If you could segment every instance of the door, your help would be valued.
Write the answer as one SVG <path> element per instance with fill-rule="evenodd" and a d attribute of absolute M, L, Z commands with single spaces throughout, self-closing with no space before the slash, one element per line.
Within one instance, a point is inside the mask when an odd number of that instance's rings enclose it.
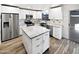
<path fill-rule="evenodd" d="M 17 14 L 13 14 L 13 28 L 14 32 L 13 30 L 14 37 L 20 36 L 19 35 L 19 15 Z"/>
<path fill-rule="evenodd" d="M 69 39 L 74 41 L 79 42 L 79 12 L 77 12 L 77 16 L 75 12 L 74 12 L 75 15 L 71 15 L 70 20 L 70 26 L 69 35 Z"/>
<path fill-rule="evenodd" d="M 10 15 L 9 19 L 10 17 L 9 22 L 10 34 L 11 38 L 9 39 L 14 38 L 14 33 L 13 35 L 14 31 L 13 25 L 14 27 L 13 22 L 13 14 L 10 14 Z"/>
<path fill-rule="evenodd" d="M 9 20 L 10 14 L 1 14 L 2 17 L 1 22 L 1 33 L 2 31 L 1 36 L 2 41 L 4 41 L 10 39 L 11 35 L 10 37 L 10 31 L 9 24 Z"/>

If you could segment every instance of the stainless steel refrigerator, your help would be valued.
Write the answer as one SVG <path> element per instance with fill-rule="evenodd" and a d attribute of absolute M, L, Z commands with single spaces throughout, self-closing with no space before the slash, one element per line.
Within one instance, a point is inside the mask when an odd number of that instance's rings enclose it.
<path fill-rule="evenodd" d="M 79 11 L 78 11 L 74 10 L 76 11 L 71 11 L 70 14 L 70 24 L 69 35 L 69 39 L 74 41 L 79 42 Z"/>
<path fill-rule="evenodd" d="M 19 14 L 13 13 L 2 13 L 1 16 L 1 40 L 3 41 L 11 39 L 16 37 L 19 36 Z"/>

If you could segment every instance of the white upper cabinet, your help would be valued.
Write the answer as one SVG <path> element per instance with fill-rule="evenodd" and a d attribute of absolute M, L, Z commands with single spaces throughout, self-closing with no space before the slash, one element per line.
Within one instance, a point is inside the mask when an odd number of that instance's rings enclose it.
<path fill-rule="evenodd" d="M 25 14 L 24 10 L 19 9 L 21 10 L 20 11 L 19 18 L 21 19 L 25 19 Z"/>
<path fill-rule="evenodd" d="M 49 18 L 52 19 L 62 19 L 62 7 L 56 7 L 58 8 L 54 8 L 49 10 Z"/>
<path fill-rule="evenodd" d="M 35 12 L 37 13 L 37 18 L 40 19 L 42 18 L 42 12 L 40 11 Z"/>
<path fill-rule="evenodd" d="M 6 13 L 19 13 L 19 8 L 9 7 L 5 6 L 1 6 L 1 12 Z"/>
<path fill-rule="evenodd" d="M 49 12 L 49 19 L 53 19 L 54 14 L 53 13 L 52 9 L 50 9 Z"/>
<path fill-rule="evenodd" d="M 30 11 L 28 10 L 23 10 L 24 12 L 24 14 L 30 14 Z"/>
<path fill-rule="evenodd" d="M 20 9 L 20 14 L 19 12 L 20 19 L 26 19 L 26 14 L 30 14 L 30 12 L 31 11 L 27 10 Z"/>
<path fill-rule="evenodd" d="M 42 17 L 42 12 L 38 11 L 32 11 L 33 18 L 36 19 L 41 19 Z"/>
<path fill-rule="evenodd" d="M 36 11 L 32 11 L 33 18 L 36 19 L 37 18 Z"/>
<path fill-rule="evenodd" d="M 29 14 L 32 15 L 33 15 L 34 11 L 30 10 L 29 9 Z"/>

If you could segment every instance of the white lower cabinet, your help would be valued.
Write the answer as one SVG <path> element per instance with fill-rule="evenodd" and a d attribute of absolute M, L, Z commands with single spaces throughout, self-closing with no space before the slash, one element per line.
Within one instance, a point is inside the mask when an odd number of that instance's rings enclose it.
<path fill-rule="evenodd" d="M 62 39 L 62 27 L 53 27 L 53 37 L 57 38 L 58 39 Z"/>
<path fill-rule="evenodd" d="M 22 39 L 25 49 L 29 54 L 33 52 L 31 50 L 32 46 L 31 42 L 32 42 L 30 38 L 23 32 L 23 37 L 22 35 L 23 39 L 23 41 Z"/>
<path fill-rule="evenodd" d="M 47 50 L 47 47 L 48 49 L 50 44 L 49 40 L 50 42 L 49 36 L 49 32 L 48 32 L 44 34 L 43 35 L 43 52 Z"/>
<path fill-rule="evenodd" d="M 49 36 L 49 32 L 44 33 L 40 35 L 33 38 L 29 38 L 23 31 L 23 43 L 27 52 L 27 53 L 32 54 L 41 54 L 47 50 L 48 49 L 50 44 L 49 43 L 49 39 L 50 41 Z"/>

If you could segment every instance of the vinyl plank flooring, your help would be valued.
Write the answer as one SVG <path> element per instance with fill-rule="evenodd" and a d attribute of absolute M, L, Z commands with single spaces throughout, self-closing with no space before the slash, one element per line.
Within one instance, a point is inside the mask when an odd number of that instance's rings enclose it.
<path fill-rule="evenodd" d="M 50 48 L 43 54 L 79 54 L 79 43 L 74 42 L 66 39 L 63 39 L 59 40 L 52 37 L 50 37 Z M 24 47 L 22 40 L 22 36 L 19 37 L 11 40 L 10 40 L 3 42 L 0 44 L 0 54 L 27 54 L 27 53 Z"/>
<path fill-rule="evenodd" d="M 62 40 L 64 41 L 62 42 L 60 47 L 59 48 L 56 52 L 56 54 L 62 54 L 66 45 L 67 45 L 67 41 L 66 40 Z"/>
<path fill-rule="evenodd" d="M 62 42 L 61 40 L 57 40 L 57 39 L 51 37 L 50 44 L 50 48 L 49 49 L 51 54 L 56 52 L 57 50 L 60 46 Z"/>

